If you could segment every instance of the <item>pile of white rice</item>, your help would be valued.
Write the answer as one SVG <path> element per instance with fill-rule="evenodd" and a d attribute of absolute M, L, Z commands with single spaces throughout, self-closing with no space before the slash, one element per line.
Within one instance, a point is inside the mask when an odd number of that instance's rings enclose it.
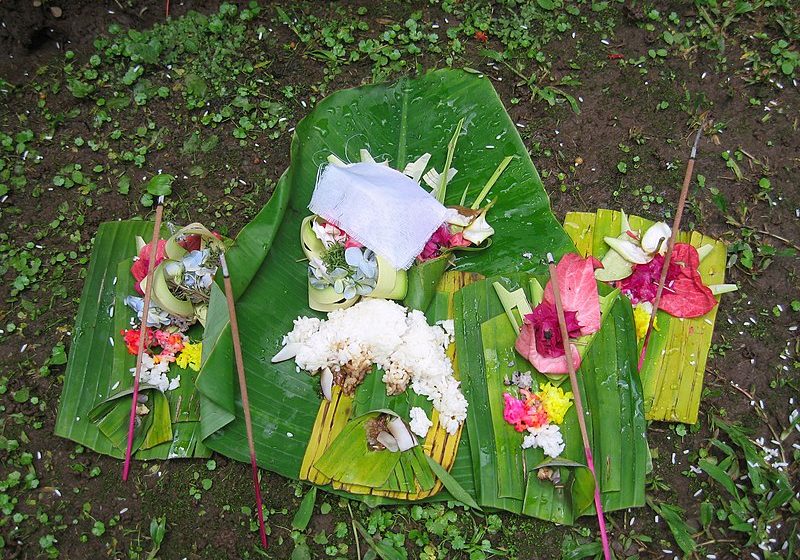
<path fill-rule="evenodd" d="M 401 392 L 409 383 L 415 392 L 428 398 L 439 413 L 440 424 L 450 434 L 454 434 L 465 419 L 468 404 L 459 387 L 460 383 L 454 378 L 452 364 L 445 351 L 453 339 L 453 321 L 445 321 L 433 326 L 428 324 L 422 312 L 405 308 L 390 300 L 366 298 L 351 307 L 331 312 L 326 320 L 304 317 L 295 319 L 293 330 L 284 337 L 283 345 L 295 345 L 297 367 L 313 374 L 328 368 L 334 371 L 352 361 L 356 363 L 366 359 L 382 368 L 385 372 L 383 379 L 391 393 Z"/>

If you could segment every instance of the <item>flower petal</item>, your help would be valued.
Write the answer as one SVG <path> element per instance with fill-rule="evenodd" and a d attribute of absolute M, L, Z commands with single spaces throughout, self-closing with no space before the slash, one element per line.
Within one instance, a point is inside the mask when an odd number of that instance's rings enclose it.
<path fill-rule="evenodd" d="M 646 264 L 652 259 L 648 254 L 644 252 L 640 246 L 628 240 L 610 237 L 605 237 L 604 240 L 609 246 L 630 262 L 637 264 Z"/>
<path fill-rule="evenodd" d="M 556 269 L 561 295 L 562 304 L 565 311 L 574 311 L 581 330 L 579 335 L 584 336 L 599 331 L 601 323 L 599 296 L 594 271 L 597 260 L 589 258 L 585 259 L 574 253 L 569 253 L 564 255 L 557 265 Z M 555 303 L 552 286 L 549 281 L 544 291 L 544 301 Z"/>
<path fill-rule="evenodd" d="M 568 373 L 568 369 L 565 355 L 549 358 L 542 356 L 538 351 L 536 347 L 536 341 L 532 324 L 526 322 L 521 329 L 520 334 L 516 341 L 515 346 L 518 352 L 522 355 L 541 373 L 564 374 Z M 570 343 L 570 349 L 572 353 L 573 364 L 576 371 L 579 367 L 581 362 L 581 358 L 576 346 Z"/>

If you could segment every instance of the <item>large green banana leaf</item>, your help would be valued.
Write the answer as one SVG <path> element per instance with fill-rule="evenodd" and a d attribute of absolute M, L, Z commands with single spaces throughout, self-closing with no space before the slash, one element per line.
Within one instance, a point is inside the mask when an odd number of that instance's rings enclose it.
<path fill-rule="evenodd" d="M 259 466 L 291 478 L 297 478 L 321 398 L 317 379 L 295 370 L 294 362 L 270 363 L 296 316 L 316 314 L 308 308 L 306 270 L 299 241 L 300 223 L 305 216 L 320 165 L 332 153 L 345 160 L 357 160 L 359 149 L 366 148 L 376 157 L 385 156 L 392 167 L 402 169 L 406 163 L 428 151 L 433 155 L 431 164 L 441 171 L 446 155 L 447 145 L 460 118 L 466 119 L 452 165 L 459 171 L 448 187 L 447 203 L 457 204 L 465 188 L 469 190 L 466 200 L 473 200 L 505 156 L 516 156 L 488 196 L 498 201 L 488 216 L 496 231 L 492 247 L 485 251 L 465 254 L 456 261 L 455 268 L 489 275 L 538 269 L 547 251 L 559 256 L 574 247 L 552 214 L 543 185 L 513 124 L 488 79 L 462 71 L 442 70 L 392 85 L 373 85 L 338 92 L 322 100 L 312 113 L 298 124 L 292 143 L 290 168 L 283 174 L 269 203 L 243 231 L 227 254 L 236 301 Z M 204 441 L 210 448 L 238 460 L 249 460 L 238 387 L 235 380 L 227 306 L 221 289 L 213 288 L 204 340 L 204 365 L 198 380 Z M 467 492 L 475 492 L 468 439 L 464 436 L 451 474 Z M 370 497 L 370 503 L 387 503 L 385 499 Z M 470 414 L 482 414 L 476 406 Z"/>
<path fill-rule="evenodd" d="M 119 334 L 120 329 L 127 328 L 132 313 L 123 302 L 125 296 L 134 293 L 133 278 L 130 273 L 131 257 L 137 253 L 135 236 L 149 239 L 153 229 L 153 222 L 131 221 L 102 223 L 96 236 L 90 265 L 84 286 L 76 319 L 55 428 L 56 435 L 71 439 L 101 453 L 120 458 L 124 456 L 131 397 L 125 392 L 133 386 L 133 378 L 128 370 L 136 364 L 134 358 L 128 354 Z M 149 423 L 148 444 L 134 455 L 140 459 L 157 459 L 210 456 L 210 451 L 201 442 L 198 403 L 194 387 L 194 372 L 181 370 L 181 387 L 168 397 L 170 414 L 160 415 Z M 101 419 L 91 420 L 93 408 L 110 399 L 117 403 Z M 169 235 L 165 227 L 161 236 Z"/>

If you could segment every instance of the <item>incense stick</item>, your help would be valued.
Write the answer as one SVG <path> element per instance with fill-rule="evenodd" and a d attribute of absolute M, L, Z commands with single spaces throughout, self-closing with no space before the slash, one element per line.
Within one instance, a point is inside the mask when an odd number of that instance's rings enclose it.
<path fill-rule="evenodd" d="M 594 501 L 601 535 L 602 546 L 605 560 L 610 560 L 611 556 L 600 492 L 599 484 L 596 475 L 585 421 L 584 412 L 575 370 L 563 306 L 562 304 L 555 263 L 552 254 L 548 253 L 547 257 L 550 276 L 550 281 L 552 286 L 557 314 L 572 392 L 582 438 L 587 465 L 595 481 Z"/>
<path fill-rule="evenodd" d="M 139 390 L 140 377 L 145 343 L 147 336 L 147 323 L 153 283 L 152 278 L 155 263 L 163 213 L 163 203 L 164 199 L 163 195 L 158 198 L 153 233 L 150 243 L 150 250 L 144 294 L 141 323 L 134 377 L 134 382 L 127 440 L 127 444 L 122 477 L 123 481 L 127 481 L 130 468 Z"/>
<path fill-rule="evenodd" d="M 240 389 L 252 470 L 252 476 L 255 493 L 259 524 L 259 530 L 261 542 L 264 549 L 268 546 L 266 534 L 259 480 L 250 410 L 239 333 L 232 288 L 224 253 L 220 255 L 220 260 L 230 321 L 232 339 Z"/>
<path fill-rule="evenodd" d="M 641 371 L 644 363 L 644 358 L 648 347 L 648 343 L 652 332 L 661 298 L 663 293 L 675 243 L 678 235 L 683 212 L 688 194 L 688 188 L 691 182 L 699 141 L 706 122 L 704 118 L 697 132 L 689 158 L 680 194 L 676 213 L 673 221 L 670 238 L 667 245 L 656 294 L 652 304 L 652 309 L 642 348 L 638 362 L 638 370 Z"/>

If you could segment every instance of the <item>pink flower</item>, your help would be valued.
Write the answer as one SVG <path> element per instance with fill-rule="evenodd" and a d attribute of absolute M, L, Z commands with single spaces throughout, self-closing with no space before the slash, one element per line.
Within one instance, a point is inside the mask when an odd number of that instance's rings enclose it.
<path fill-rule="evenodd" d="M 131 268 L 131 273 L 135 279 L 135 288 L 139 294 L 143 294 L 143 290 L 140 286 L 141 282 L 147 275 L 151 249 L 151 244 L 149 243 L 142 247 L 139 253 L 138 258 L 133 264 Z M 164 260 L 165 254 L 166 240 L 159 240 L 157 245 L 155 262 L 153 266 L 154 268 Z"/>
<path fill-rule="evenodd" d="M 364 246 L 363 245 L 350 236 L 348 234 L 344 245 L 345 249 L 347 249 L 353 247 L 357 248 L 361 248 Z"/>
<path fill-rule="evenodd" d="M 689 244 L 679 243 L 674 247 L 659 308 L 676 317 L 689 318 L 702 316 L 712 309 L 717 302 L 709 288 L 704 285 L 698 271 L 699 257 L 695 248 Z M 654 302 L 664 260 L 663 255 L 656 255 L 650 263 L 635 266 L 632 275 L 618 282 L 617 286 L 631 299 L 632 303 Z"/>
<path fill-rule="evenodd" d="M 563 256 L 556 267 L 556 272 L 559 285 L 562 304 L 565 311 L 575 311 L 580 330 L 579 336 L 585 336 L 598 331 L 601 323 L 599 300 L 597 285 L 594 275 L 594 270 L 603 266 L 596 259 L 591 257 L 585 259 L 574 253 L 568 253 Z M 549 281 L 544 291 L 544 301 L 555 303 L 553 289 Z"/>
<path fill-rule="evenodd" d="M 505 406 L 503 415 L 506 422 L 513 425 L 516 431 L 521 432 L 526 430 L 531 420 L 529 408 L 525 402 L 512 396 L 510 393 L 504 393 Z"/>
<path fill-rule="evenodd" d="M 472 243 L 464 238 L 462 231 L 453 235 L 447 224 L 443 224 L 433 234 L 418 257 L 421 262 L 439 257 L 443 252 L 449 249 L 454 248 L 470 246 Z"/>
<path fill-rule="evenodd" d="M 418 257 L 420 261 L 426 261 L 438 257 L 441 253 L 443 249 L 449 248 L 452 235 L 447 225 L 444 224 L 438 228 L 427 242 L 423 250 Z"/>
<path fill-rule="evenodd" d="M 525 316 L 525 322 L 523 328 L 531 328 L 537 352 L 545 358 L 559 357 L 564 355 L 563 342 L 555 305 L 545 301 L 534 309 L 532 313 Z M 569 338 L 577 338 L 580 334 L 580 329 L 576 317 L 576 311 L 565 311 L 565 317 Z"/>
<path fill-rule="evenodd" d="M 451 237 L 449 244 L 452 248 L 459 247 L 466 247 L 471 245 L 472 243 L 464 238 L 463 232 L 459 232 Z"/>
<path fill-rule="evenodd" d="M 505 421 L 514 426 L 516 431 L 522 432 L 531 427 L 541 427 L 549 422 L 549 418 L 538 396 L 523 389 L 521 392 L 525 400 L 519 399 L 508 393 L 504 393 L 505 405 L 503 415 Z"/>
<path fill-rule="evenodd" d="M 589 335 L 599 330 L 601 321 L 598 291 L 594 274 L 594 269 L 599 266 L 599 262 L 592 258 L 584 259 L 575 254 L 566 254 L 557 265 L 556 270 L 569 338 Z M 563 344 L 555 306 L 555 300 L 552 285 L 548 282 L 545 288 L 542 303 L 526 316 L 515 346 L 518 352 L 531 362 L 538 371 L 544 373 L 564 374 L 568 372 Z M 573 363 L 576 369 L 580 366 L 581 358 L 576 347 L 570 343 Z"/>

